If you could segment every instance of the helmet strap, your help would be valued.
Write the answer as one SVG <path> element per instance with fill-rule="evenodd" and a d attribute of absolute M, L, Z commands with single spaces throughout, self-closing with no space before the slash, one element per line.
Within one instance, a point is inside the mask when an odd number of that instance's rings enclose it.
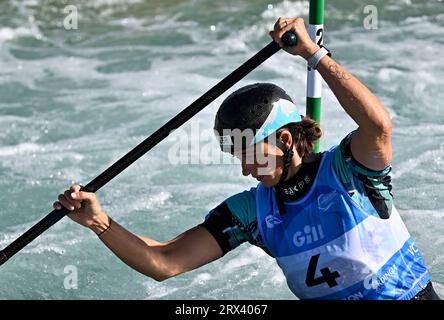
<path fill-rule="evenodd" d="M 280 141 L 279 140 L 276 142 L 276 146 L 283 151 L 284 155 L 283 156 L 284 165 L 283 163 L 283 171 L 278 183 L 278 186 L 284 183 L 288 175 L 289 170 L 294 153 L 293 149 L 294 145 L 294 128 L 290 128 L 290 132 L 292 137 L 292 141 L 291 145 L 289 149 L 286 149 L 285 145 Z M 286 211 L 284 205 L 284 200 L 280 193 L 281 192 L 276 192 L 277 198 L 277 203 L 280 214 L 284 214 Z"/>

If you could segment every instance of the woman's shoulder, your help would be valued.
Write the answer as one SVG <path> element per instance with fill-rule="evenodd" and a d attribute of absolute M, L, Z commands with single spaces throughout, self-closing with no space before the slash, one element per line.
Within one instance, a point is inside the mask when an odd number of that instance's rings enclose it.
<path fill-rule="evenodd" d="M 392 168 L 389 164 L 385 169 L 377 171 L 367 168 L 354 159 L 350 149 L 350 145 L 353 131 L 342 140 L 340 144 L 333 149 L 334 154 L 332 164 L 336 174 L 346 190 L 353 200 L 368 212 L 374 215 L 378 215 L 383 218 L 389 218 L 393 202 L 392 188 L 390 174 Z"/>
<path fill-rule="evenodd" d="M 225 203 L 229 206 L 230 210 L 243 225 L 247 225 L 251 223 L 256 220 L 256 196 L 257 188 L 253 187 L 248 190 L 245 190 L 230 197 L 225 200 Z"/>
<path fill-rule="evenodd" d="M 373 178 L 383 177 L 388 175 L 391 171 L 392 168 L 390 164 L 382 170 L 373 170 L 366 167 L 357 161 L 353 156 L 351 150 L 351 142 L 353 135 L 355 131 L 353 131 L 342 139 L 339 145 L 332 147 L 329 152 L 333 152 L 333 166 L 337 174 L 341 181 L 348 183 L 351 178 L 351 175 L 359 175 L 368 177 Z"/>

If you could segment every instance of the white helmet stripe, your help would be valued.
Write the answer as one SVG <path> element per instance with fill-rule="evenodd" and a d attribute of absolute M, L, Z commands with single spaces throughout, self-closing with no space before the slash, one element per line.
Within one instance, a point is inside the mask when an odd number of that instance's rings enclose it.
<path fill-rule="evenodd" d="M 302 120 L 302 116 L 298 112 L 296 107 L 291 101 L 284 99 L 279 99 L 278 101 L 274 102 L 272 110 L 262 125 L 257 132 L 254 138 L 249 145 L 253 145 L 261 141 L 280 128 L 289 123 L 299 122 Z"/>

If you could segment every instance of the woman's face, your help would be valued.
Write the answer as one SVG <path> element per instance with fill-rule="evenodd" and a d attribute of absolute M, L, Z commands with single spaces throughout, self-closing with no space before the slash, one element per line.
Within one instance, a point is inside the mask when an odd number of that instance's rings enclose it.
<path fill-rule="evenodd" d="M 275 146 L 266 142 L 261 142 L 252 147 L 242 151 L 241 153 L 236 153 L 233 155 L 240 159 L 242 168 L 242 173 L 245 177 L 251 175 L 267 187 L 272 187 L 278 183 L 283 171 L 283 152 Z"/>

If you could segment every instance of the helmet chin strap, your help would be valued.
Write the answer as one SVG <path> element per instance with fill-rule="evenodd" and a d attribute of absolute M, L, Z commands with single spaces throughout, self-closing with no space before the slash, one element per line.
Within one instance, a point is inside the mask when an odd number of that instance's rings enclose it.
<path fill-rule="evenodd" d="M 286 149 L 285 144 L 278 140 L 275 145 L 280 149 L 281 149 L 284 154 L 283 157 L 284 162 L 283 166 L 283 170 L 282 174 L 278 183 L 278 185 L 280 185 L 286 180 L 294 153 L 293 149 L 294 145 L 294 129 L 290 127 L 290 132 L 292 137 L 292 141 L 291 145 L 289 149 Z"/>
<path fill-rule="evenodd" d="M 290 132 L 292 137 L 292 141 L 291 145 L 289 149 L 286 149 L 285 144 L 278 140 L 275 145 L 280 149 L 281 149 L 284 154 L 283 157 L 284 162 L 283 167 L 283 171 L 278 183 L 276 186 L 282 185 L 286 179 L 288 175 L 289 170 L 294 153 L 293 149 L 294 145 L 294 129 L 290 127 Z M 276 192 L 278 209 L 281 215 L 285 214 L 286 210 L 285 211 L 284 200 L 282 195 L 280 191 Z"/>
<path fill-rule="evenodd" d="M 278 185 L 281 185 L 286 179 L 288 175 L 290 164 L 291 166 L 291 161 L 294 154 L 293 149 L 293 142 L 288 150 L 283 149 L 285 150 L 280 149 L 284 152 L 284 158 L 283 171 L 278 183 Z"/>

